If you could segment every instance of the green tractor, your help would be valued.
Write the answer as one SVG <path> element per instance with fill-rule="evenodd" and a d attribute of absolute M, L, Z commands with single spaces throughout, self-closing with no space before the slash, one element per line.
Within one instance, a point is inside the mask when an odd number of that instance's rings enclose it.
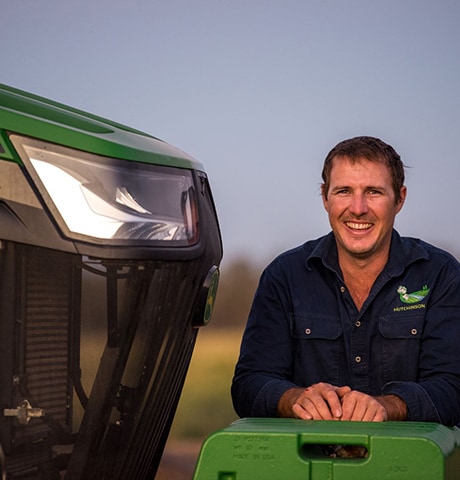
<path fill-rule="evenodd" d="M 0 85 L 0 408 L 0 480 L 89 479 L 154 479 L 181 392 L 199 328 L 209 322 L 216 293 L 222 250 L 221 237 L 208 179 L 202 165 L 183 152 L 152 136 L 19 90 Z"/>

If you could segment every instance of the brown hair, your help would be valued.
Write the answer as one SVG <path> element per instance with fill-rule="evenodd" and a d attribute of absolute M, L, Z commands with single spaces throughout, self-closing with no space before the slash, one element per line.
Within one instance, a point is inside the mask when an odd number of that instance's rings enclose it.
<path fill-rule="evenodd" d="M 362 159 L 384 163 L 390 170 L 396 203 L 400 200 L 400 191 L 404 183 L 405 176 L 404 171 L 404 165 L 398 153 L 389 145 L 377 138 L 368 136 L 360 136 L 345 140 L 337 144 L 328 154 L 324 162 L 322 173 L 322 177 L 324 184 L 324 194 L 326 197 L 330 183 L 330 174 L 332 169 L 334 157 L 346 157 L 353 163 Z"/>

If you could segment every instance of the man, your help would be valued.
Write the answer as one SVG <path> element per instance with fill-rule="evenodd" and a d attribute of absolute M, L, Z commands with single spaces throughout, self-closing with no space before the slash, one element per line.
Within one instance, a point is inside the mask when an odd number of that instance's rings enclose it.
<path fill-rule="evenodd" d="M 438 422 L 450 426 L 460 423 L 460 264 L 449 254 L 420 240 L 400 237 L 393 227 L 395 218 L 405 202 L 404 167 L 399 156 L 392 147 L 374 137 L 357 137 L 339 143 L 327 156 L 323 170 L 322 198 L 332 229 L 330 234 L 282 254 L 270 264 L 262 274 L 245 331 L 232 385 L 232 394 L 235 411 L 241 416 L 293 417 L 303 419 L 374 421 L 403 420 Z"/>

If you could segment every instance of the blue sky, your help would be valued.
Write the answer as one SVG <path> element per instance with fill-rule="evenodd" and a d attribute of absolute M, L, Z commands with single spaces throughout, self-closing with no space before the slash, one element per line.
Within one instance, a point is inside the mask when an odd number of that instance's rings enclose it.
<path fill-rule="evenodd" d="M 210 178 L 222 230 L 226 262 L 241 255 L 263 264 L 281 251 L 328 232 L 329 227 L 319 193 L 322 162 L 328 151 L 340 140 L 357 135 L 376 135 L 394 146 L 407 166 L 408 200 L 395 225 L 402 235 L 421 237 L 460 255 L 459 194 L 460 165 L 458 142 L 460 135 L 460 2 L 456 0 L 282 0 L 3 0 L 1 11 L 2 64 L 0 82 L 57 100 L 145 131 L 181 148 L 204 164 Z"/>

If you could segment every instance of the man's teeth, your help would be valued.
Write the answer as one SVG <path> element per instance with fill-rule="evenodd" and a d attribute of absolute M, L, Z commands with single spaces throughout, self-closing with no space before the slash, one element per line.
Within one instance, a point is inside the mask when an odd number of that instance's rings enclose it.
<path fill-rule="evenodd" d="M 362 223 L 346 222 L 347 226 L 350 228 L 360 230 L 364 230 L 369 228 L 373 225 L 370 223 Z"/>

